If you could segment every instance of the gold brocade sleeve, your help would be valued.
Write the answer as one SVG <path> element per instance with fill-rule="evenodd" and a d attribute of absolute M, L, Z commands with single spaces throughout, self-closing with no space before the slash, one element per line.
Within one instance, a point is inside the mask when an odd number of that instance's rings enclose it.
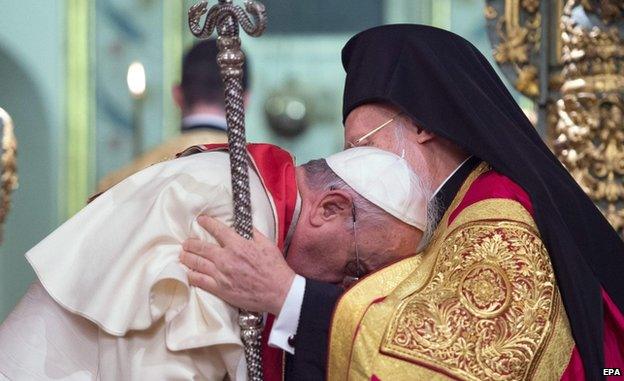
<path fill-rule="evenodd" d="M 348 370 L 348 363 L 350 359 L 352 346 L 352 340 L 357 331 L 360 319 L 365 313 L 372 301 L 385 297 L 396 287 L 399 282 L 413 272 L 420 262 L 421 256 L 415 256 L 395 263 L 382 270 L 365 277 L 346 292 L 338 302 L 336 310 L 349 312 L 345 313 L 336 313 L 332 322 L 332 328 L 330 334 L 330 340 L 331 344 L 329 350 L 328 379 L 346 379 Z"/>
<path fill-rule="evenodd" d="M 511 200 L 492 199 L 479 202 L 463 210 L 448 228 L 444 229 L 424 253 L 417 269 L 410 274 L 381 302 L 371 304 L 359 321 L 357 332 L 352 338 L 350 359 L 342 362 L 344 370 L 329 375 L 346 374 L 343 378 L 333 377 L 329 379 L 370 380 L 430 380 L 446 379 L 477 380 L 554 380 L 560 378 L 569 362 L 574 344 L 548 255 L 532 218 L 520 204 Z"/>

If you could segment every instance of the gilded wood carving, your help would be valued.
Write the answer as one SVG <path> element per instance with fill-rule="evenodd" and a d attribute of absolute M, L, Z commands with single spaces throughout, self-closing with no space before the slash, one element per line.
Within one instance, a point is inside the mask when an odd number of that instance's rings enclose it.
<path fill-rule="evenodd" d="M 624 82 L 624 46 L 621 31 L 624 21 L 622 17 L 623 7 L 620 2 L 610 1 L 593 2 L 585 1 L 567 1 L 562 19 L 563 61 L 564 65 L 562 73 L 564 80 L 561 90 L 561 97 L 556 104 L 557 116 L 554 128 L 555 134 L 554 151 L 584 190 L 595 202 L 615 229 L 624 236 Z M 593 13 L 600 22 L 587 25 Z"/>
<path fill-rule="evenodd" d="M 488 0 L 485 11 L 490 37 L 494 47 L 494 58 L 514 85 L 522 94 L 534 99 L 539 95 L 538 72 L 538 53 L 541 43 L 541 16 L 539 12 L 540 0 L 505 0 L 504 2 L 492 0 Z"/>
<path fill-rule="evenodd" d="M 549 2 L 545 8 L 539 0 L 487 0 L 485 13 L 496 60 L 505 74 L 519 91 L 533 99 L 541 111 L 539 123 L 548 143 L 582 188 L 593 200 L 616 230 L 624 237 L 624 122 L 622 116 L 624 112 L 624 47 L 622 36 L 624 29 L 624 2 L 616 0 L 560 0 Z M 539 29 L 552 31 L 549 39 L 538 33 Z M 547 19 L 552 28 L 542 25 Z M 548 94 L 541 94 L 540 90 L 548 89 Z"/>
<path fill-rule="evenodd" d="M 0 244 L 2 241 L 2 225 L 5 221 L 10 208 L 12 192 L 17 189 L 18 181 L 16 161 L 17 149 L 17 142 L 14 133 L 12 120 L 9 114 L 0 107 L 0 128 L 2 131 L 2 138 L 1 145 L 2 149 L 0 159 Z"/>

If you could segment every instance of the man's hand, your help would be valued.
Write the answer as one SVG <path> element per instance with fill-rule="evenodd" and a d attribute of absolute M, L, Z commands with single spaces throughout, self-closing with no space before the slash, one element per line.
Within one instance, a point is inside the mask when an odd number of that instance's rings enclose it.
<path fill-rule="evenodd" d="M 199 287 L 221 298 L 232 305 L 252 311 L 269 312 L 277 316 L 280 311 L 295 276 L 294 272 L 287 264 L 280 250 L 266 237 L 254 229 L 253 240 L 247 240 L 241 237 L 231 228 L 217 220 L 207 216 L 200 216 L 197 221 L 206 231 L 214 237 L 221 246 L 204 242 L 198 239 L 187 239 L 183 245 L 183 251 L 180 257 L 181 262 L 189 268 L 189 279 L 191 284 Z"/>

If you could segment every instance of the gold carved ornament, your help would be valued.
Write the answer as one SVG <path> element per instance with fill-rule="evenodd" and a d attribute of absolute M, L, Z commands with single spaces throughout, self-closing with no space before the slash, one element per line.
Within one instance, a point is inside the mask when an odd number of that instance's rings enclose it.
<path fill-rule="evenodd" d="M 540 0 L 487 0 L 485 12 L 490 40 L 494 48 L 494 58 L 516 89 L 537 102 L 542 113 L 538 126 L 548 137 L 548 144 L 584 190 L 592 199 L 618 233 L 624 238 L 624 151 L 622 135 L 624 104 L 624 46 L 620 31 L 624 29 L 624 2 L 620 0 L 554 0 L 543 7 L 549 14 L 541 14 Z M 548 94 L 539 94 L 539 77 L 548 77 Z M 550 30 L 550 37 L 541 35 L 539 30 Z M 540 73 L 540 66 L 549 72 Z"/>
<path fill-rule="evenodd" d="M 558 117 L 554 123 L 554 142 L 553 147 L 556 154 L 582 188 L 599 207 L 607 219 L 620 235 L 624 236 L 624 43 L 616 25 L 594 25 L 590 27 L 579 26 L 574 18 L 572 10 L 580 5 L 578 1 L 567 1 L 562 19 L 563 59 L 564 67 L 562 72 L 564 79 L 556 109 Z M 592 1 L 581 1 L 584 11 L 594 11 L 605 19 L 618 20 L 614 13 L 616 9 L 622 9 L 622 4 L 602 0 L 597 8 L 590 8 Z M 620 10 L 619 21 L 623 18 Z"/>
<path fill-rule="evenodd" d="M 584 9 L 589 12 L 595 13 L 600 16 L 603 22 L 608 23 L 621 18 L 622 12 L 624 12 L 624 3 L 620 0 L 581 0 L 580 2 Z"/>
<path fill-rule="evenodd" d="M 461 225 L 447 236 L 438 257 L 431 277 L 424 287 L 402 302 L 383 339 L 381 352 L 442 371 L 453 377 L 469 380 L 516 380 L 531 379 L 538 361 L 552 331 L 552 322 L 557 313 L 559 302 L 553 271 L 545 248 L 534 228 L 521 222 L 499 221 L 478 221 Z"/>
<path fill-rule="evenodd" d="M 485 10 L 485 16 L 488 22 L 491 38 L 493 40 L 495 60 L 510 77 L 519 91 L 528 97 L 534 99 L 539 96 L 537 57 L 541 42 L 541 16 L 539 12 L 540 0 L 505 0 L 501 12 L 494 6 L 501 2 L 497 0 L 488 0 Z"/>
<path fill-rule="evenodd" d="M 2 225 L 5 221 L 10 208 L 11 199 L 11 195 L 18 185 L 18 180 L 16 163 L 17 147 L 17 142 L 14 133 L 12 120 L 10 116 L 4 109 L 0 108 L 0 128 L 2 128 L 2 138 L 1 145 L 2 149 L 0 159 L 0 244 L 2 241 Z"/>

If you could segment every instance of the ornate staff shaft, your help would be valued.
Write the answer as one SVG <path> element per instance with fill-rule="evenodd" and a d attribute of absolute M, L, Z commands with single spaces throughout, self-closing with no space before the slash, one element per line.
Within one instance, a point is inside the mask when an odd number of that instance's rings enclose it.
<path fill-rule="evenodd" d="M 232 4 L 232 0 L 219 0 L 219 3 L 208 9 L 205 1 L 191 7 L 189 11 L 189 26 L 193 34 L 199 38 L 208 38 L 216 26 L 218 36 L 217 43 L 219 50 L 217 59 L 225 89 L 225 104 L 233 197 L 234 213 L 234 227 L 237 233 L 247 239 L 252 239 L 252 221 L 245 131 L 242 84 L 244 53 L 240 50 L 239 24 L 246 33 L 252 36 L 260 36 L 266 25 L 265 7 L 261 4 L 253 1 L 245 1 L 245 9 L 254 18 L 253 23 L 241 7 Z M 244 345 L 248 376 L 251 381 L 263 380 L 261 357 L 261 347 L 262 315 L 259 313 L 241 310 L 239 316 L 239 324 L 241 328 L 241 338 Z M 203 28 L 199 26 L 200 18 L 207 13 Z"/>

